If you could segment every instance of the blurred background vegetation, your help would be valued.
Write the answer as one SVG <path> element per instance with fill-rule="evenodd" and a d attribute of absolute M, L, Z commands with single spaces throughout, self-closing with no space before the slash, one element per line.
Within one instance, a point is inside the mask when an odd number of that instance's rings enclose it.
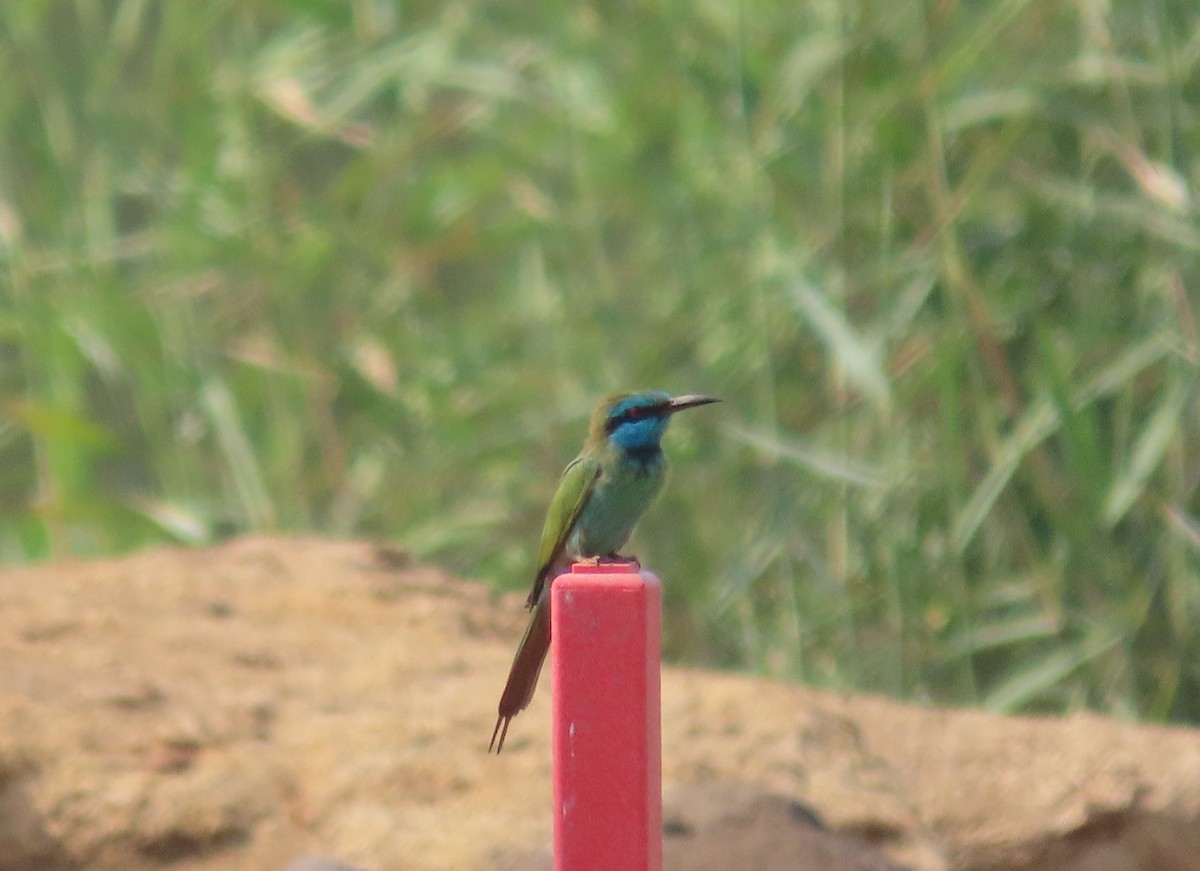
<path fill-rule="evenodd" d="M 526 588 L 544 508 L 600 394 L 622 387 L 714 392 L 727 402 L 677 421 L 668 437 L 674 479 L 631 547 L 668 581 L 667 646 L 675 659 L 905 697 L 1035 712 L 1088 707 L 1127 716 L 1200 722 L 1200 415 L 1195 287 L 1200 283 L 1200 8 L 1191 0 L 791 0 L 522 5 L 502 2 L 21 0 L 0 6 L 0 561 L 120 553 L 161 541 L 199 544 L 258 529 L 376 538 L 502 590 Z"/>

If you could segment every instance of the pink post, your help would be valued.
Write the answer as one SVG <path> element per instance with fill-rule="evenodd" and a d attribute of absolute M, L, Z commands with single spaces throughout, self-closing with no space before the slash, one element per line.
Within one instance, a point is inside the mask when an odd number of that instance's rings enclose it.
<path fill-rule="evenodd" d="M 630 562 L 597 565 L 577 564 L 554 580 L 551 593 L 553 695 L 554 871 L 662 871 L 660 688 L 661 591 L 659 579 Z"/>

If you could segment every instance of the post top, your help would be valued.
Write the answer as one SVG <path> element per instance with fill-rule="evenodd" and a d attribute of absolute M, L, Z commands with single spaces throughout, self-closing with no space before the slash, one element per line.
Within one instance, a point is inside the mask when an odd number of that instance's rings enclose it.
<path fill-rule="evenodd" d="M 570 574 L 639 574 L 643 569 L 635 559 L 626 561 L 614 561 L 594 563 L 586 562 L 573 562 L 570 569 Z"/>

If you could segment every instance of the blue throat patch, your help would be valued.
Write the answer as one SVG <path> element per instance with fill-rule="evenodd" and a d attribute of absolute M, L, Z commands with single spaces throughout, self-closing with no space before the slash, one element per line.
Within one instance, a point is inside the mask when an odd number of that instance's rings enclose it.
<path fill-rule="evenodd" d="M 626 454 L 653 453 L 660 451 L 661 439 L 666 430 L 669 420 L 668 416 L 651 413 L 644 417 L 620 422 L 609 435 L 610 440 Z"/>

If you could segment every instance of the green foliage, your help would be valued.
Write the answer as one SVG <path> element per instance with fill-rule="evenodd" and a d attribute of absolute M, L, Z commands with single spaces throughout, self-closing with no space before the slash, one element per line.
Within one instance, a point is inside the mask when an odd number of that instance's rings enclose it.
<path fill-rule="evenodd" d="M 310 530 L 393 539 L 425 558 L 510 589 L 527 584 L 543 512 L 561 468 L 579 446 L 590 404 L 608 389 L 650 387 L 721 394 L 726 404 L 678 421 L 667 440 L 676 475 L 633 548 L 668 579 L 668 645 L 676 657 L 912 697 L 980 703 L 1001 710 L 1095 709 L 1200 722 L 1200 416 L 1197 338 L 1200 14 L 1194 3 L 850 2 L 551 5 L 355 2 L 170 3 L 27 0 L 0 7 L 0 560 L 118 552 L 160 541 L 204 542 L 248 529 Z"/>

